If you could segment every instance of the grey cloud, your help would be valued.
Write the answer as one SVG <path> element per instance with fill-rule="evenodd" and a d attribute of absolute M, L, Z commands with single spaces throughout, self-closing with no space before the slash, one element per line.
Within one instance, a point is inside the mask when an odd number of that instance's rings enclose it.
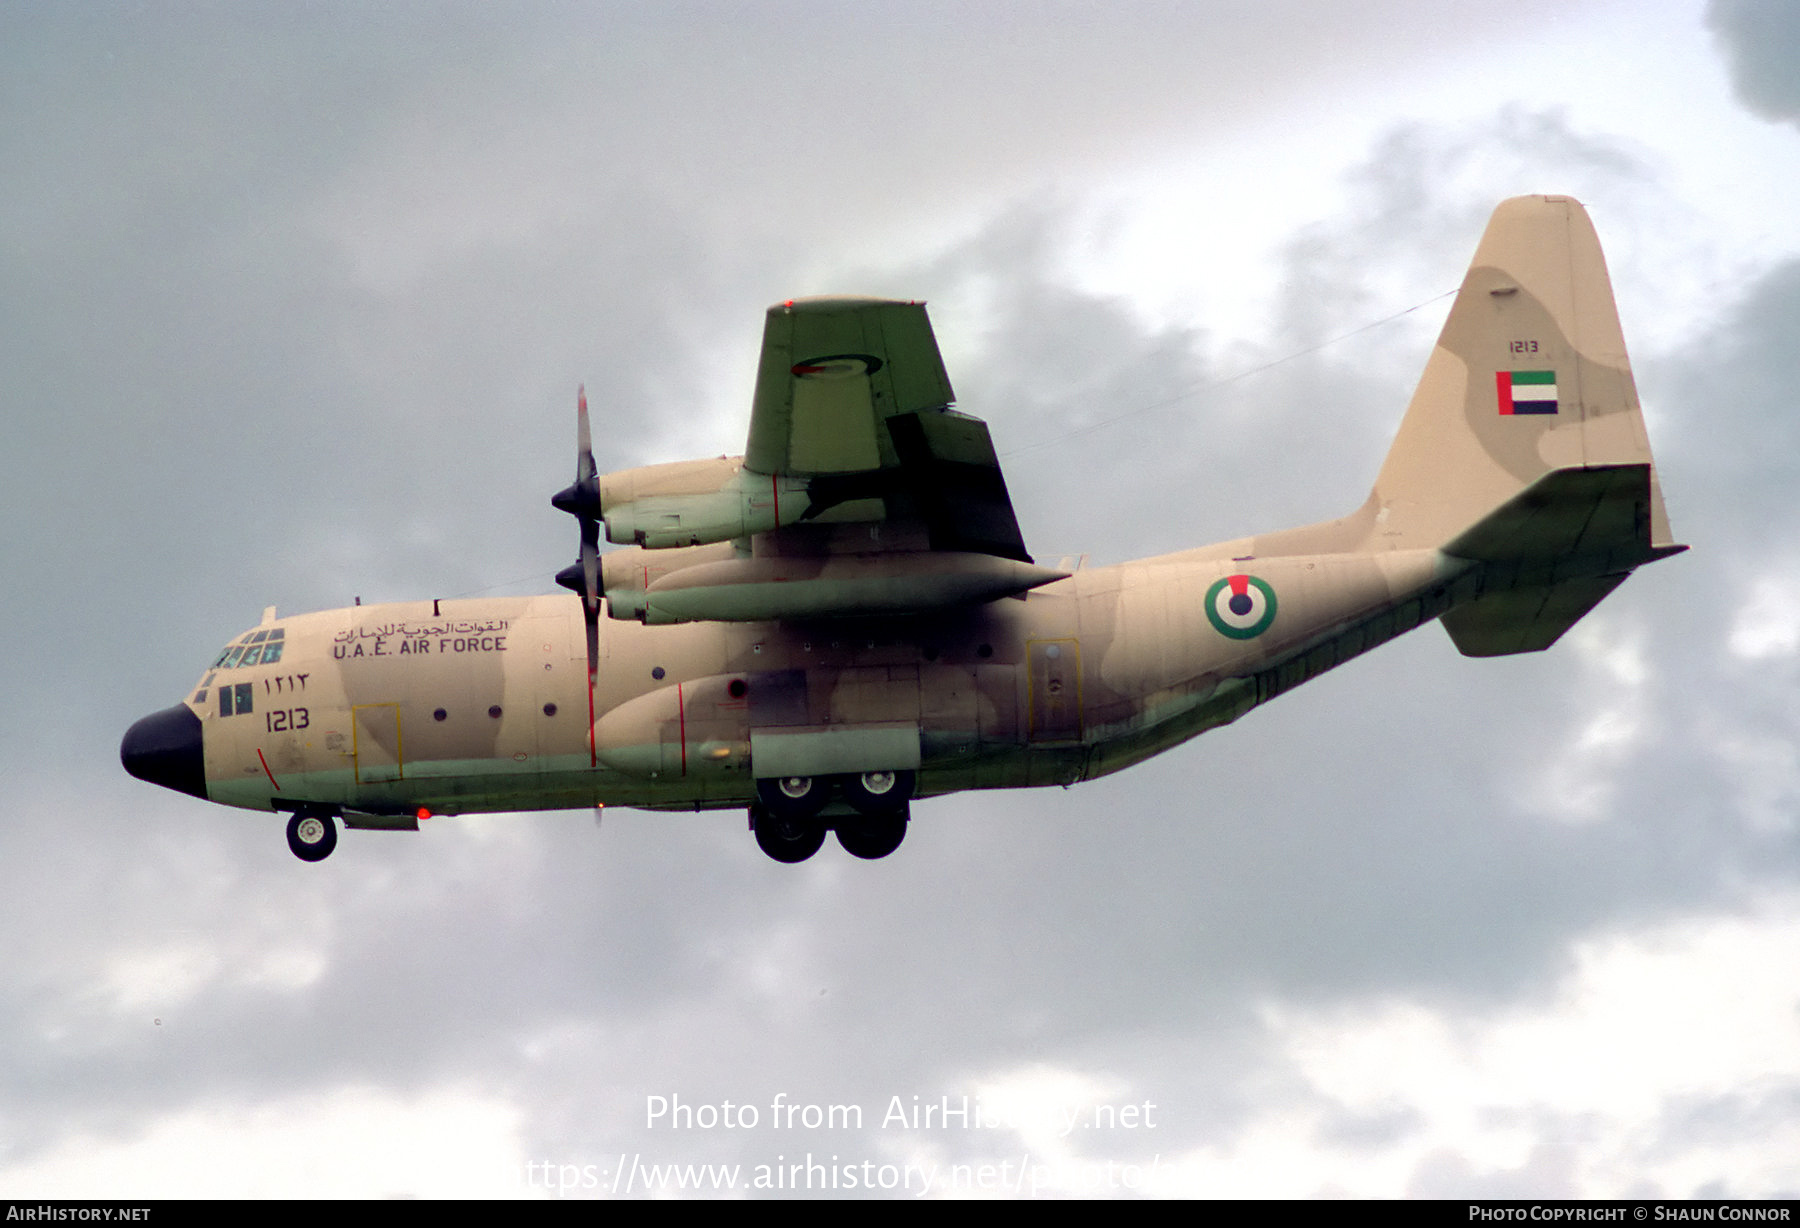
<path fill-rule="evenodd" d="M 1532 110 L 1513 103 L 1491 116 L 1457 125 L 1417 123 L 1399 126 L 1383 134 L 1370 154 L 1346 175 L 1351 209 L 1304 229 L 1287 247 L 1277 323 L 1283 339 L 1311 345 L 1343 331 L 1344 324 L 1399 305 L 1426 288 L 1453 289 L 1491 210 L 1501 198 L 1530 193 L 1571 194 L 1602 213 L 1610 225 L 1628 224 L 1632 199 L 1656 187 L 1658 176 L 1646 153 L 1621 137 L 1582 132 L 1563 109 Z M 1617 203 L 1621 217 L 1607 216 Z"/>
<path fill-rule="evenodd" d="M 1800 124 L 1800 83 L 1792 69 L 1800 50 L 1800 12 L 1782 0 L 1711 0 L 1706 17 L 1731 66 L 1733 83 L 1741 101 L 1753 111 L 1771 120 Z"/>
<path fill-rule="evenodd" d="M 1379 1107 L 1358 1111 L 1335 1106 L 1324 1115 L 1318 1127 L 1320 1141 L 1328 1146 L 1345 1146 L 1374 1152 L 1418 1134 L 1425 1124 L 1424 1116 L 1415 1107 L 1400 1103 L 1391 1103 Z"/>
<path fill-rule="evenodd" d="M 1790 550 L 1797 546 L 1791 492 L 1800 470 L 1800 428 L 1792 411 L 1795 389 L 1800 386 L 1800 357 L 1791 341 L 1800 331 L 1800 260 L 1777 264 L 1749 286 L 1729 316 L 1682 357 L 1681 366 L 1671 373 L 1676 448 L 1664 480 L 1696 535 L 1709 542 L 1730 543 L 1733 551 Z"/>
<path fill-rule="evenodd" d="M 1583 1186 L 1578 1182 L 1579 1148 L 1572 1143 L 1544 1143 L 1536 1144 L 1523 1164 L 1508 1168 L 1486 1168 L 1457 1153 L 1445 1150 L 1434 1154 L 1419 1164 L 1409 1185 L 1408 1197 L 1446 1199 L 1533 1199 L 1582 1197 Z"/>

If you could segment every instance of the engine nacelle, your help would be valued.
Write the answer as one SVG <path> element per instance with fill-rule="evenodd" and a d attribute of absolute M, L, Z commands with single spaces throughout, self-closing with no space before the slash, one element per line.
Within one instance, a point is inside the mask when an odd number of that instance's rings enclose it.
<path fill-rule="evenodd" d="M 740 556 L 733 542 L 718 542 L 698 546 L 658 549 L 631 548 L 610 552 L 600 557 L 602 591 L 607 599 L 607 610 L 612 618 L 624 620 L 643 620 L 646 607 L 646 590 L 672 573 L 694 566 L 731 561 Z"/>
<path fill-rule="evenodd" d="M 732 557 L 717 561 L 701 561 L 649 582 L 641 599 L 644 622 L 655 624 L 701 621 L 765 621 L 787 619 L 915 614 L 994 601 L 1068 577 L 1068 572 L 988 555 L 962 552 L 917 552 L 866 556 Z"/>
<path fill-rule="evenodd" d="M 649 466 L 607 474 L 599 479 L 600 500 L 608 541 L 661 549 L 731 541 L 797 522 L 810 506 L 805 479 L 757 474 L 744 468 L 740 457 L 719 458 Z"/>

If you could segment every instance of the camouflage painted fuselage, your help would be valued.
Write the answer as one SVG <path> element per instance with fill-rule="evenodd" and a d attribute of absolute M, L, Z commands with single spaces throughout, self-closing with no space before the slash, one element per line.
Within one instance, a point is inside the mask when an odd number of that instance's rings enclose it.
<path fill-rule="evenodd" d="M 919 793 L 1070 783 L 1120 769 L 1239 715 L 1260 700 L 1428 618 L 1446 577 L 1437 551 L 1233 559 L 1240 542 L 1080 573 L 1024 595 L 938 618 L 825 620 L 802 626 L 761 623 L 698 623 L 656 627 L 604 620 L 592 711 L 601 745 L 592 747 L 579 599 L 556 596 L 358 606 L 279 619 L 287 644 L 279 663 L 210 671 L 188 702 L 203 721 L 207 795 L 214 801 L 265 811 L 305 803 L 376 813 L 458 813 L 610 804 L 666 809 L 746 806 L 753 798 L 751 734 L 811 735 L 911 727 L 920 730 Z M 1255 577 L 1275 596 L 1242 628 L 1229 622 L 1232 576 Z"/>

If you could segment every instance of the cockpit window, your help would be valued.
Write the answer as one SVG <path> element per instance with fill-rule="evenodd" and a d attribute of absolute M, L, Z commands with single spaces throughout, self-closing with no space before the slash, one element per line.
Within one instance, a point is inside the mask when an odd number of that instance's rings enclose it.
<path fill-rule="evenodd" d="M 275 628 L 253 632 L 226 646 L 211 664 L 210 669 L 228 669 L 252 665 L 277 663 L 281 659 L 285 637 L 285 628 Z"/>

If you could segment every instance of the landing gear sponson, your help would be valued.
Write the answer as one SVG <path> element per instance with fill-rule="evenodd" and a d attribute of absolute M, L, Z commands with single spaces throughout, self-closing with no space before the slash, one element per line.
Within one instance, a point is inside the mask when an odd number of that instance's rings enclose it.
<path fill-rule="evenodd" d="M 911 771 L 879 771 L 839 777 L 780 777 L 757 781 L 758 800 L 749 808 L 750 825 L 760 848 L 774 860 L 792 864 L 808 859 L 822 847 L 827 830 L 834 830 L 843 849 L 859 859 L 881 859 L 896 850 L 905 838 L 915 777 Z"/>

